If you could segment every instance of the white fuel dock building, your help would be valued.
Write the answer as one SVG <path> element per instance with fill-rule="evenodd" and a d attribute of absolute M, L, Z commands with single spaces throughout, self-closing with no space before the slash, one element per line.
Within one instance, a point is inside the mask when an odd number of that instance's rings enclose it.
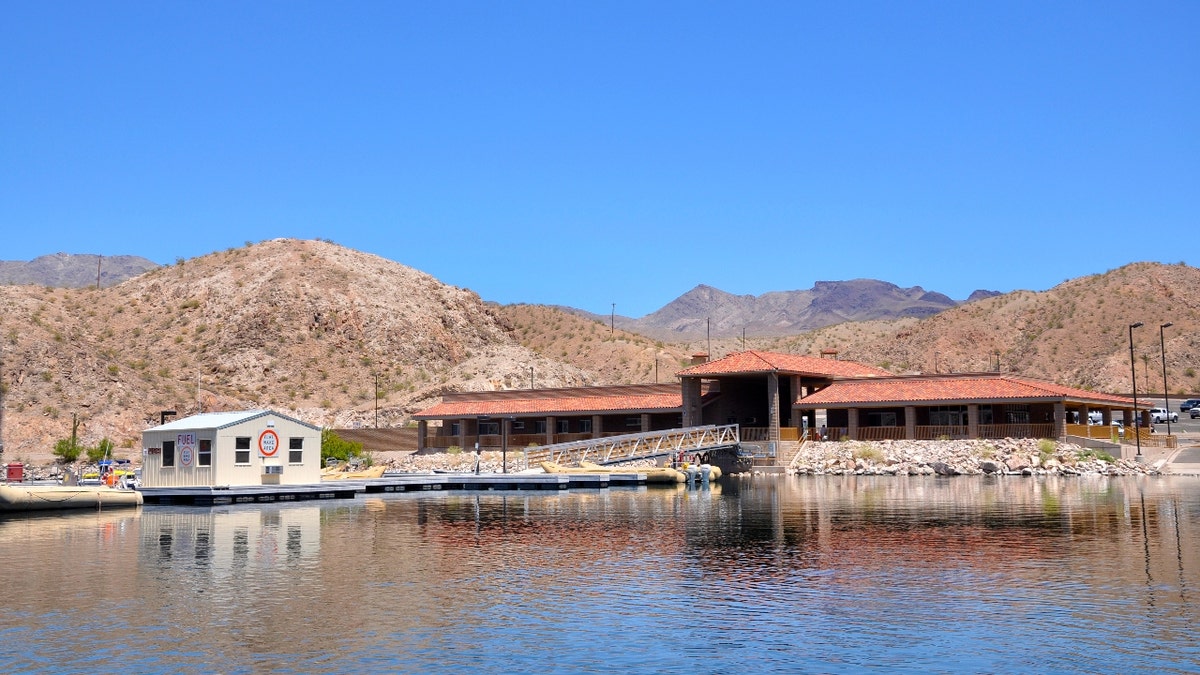
<path fill-rule="evenodd" d="M 321 432 L 320 428 L 270 410 L 202 413 L 157 426 L 142 432 L 143 450 L 142 486 L 146 488 L 241 486 L 283 486 L 321 483 Z"/>

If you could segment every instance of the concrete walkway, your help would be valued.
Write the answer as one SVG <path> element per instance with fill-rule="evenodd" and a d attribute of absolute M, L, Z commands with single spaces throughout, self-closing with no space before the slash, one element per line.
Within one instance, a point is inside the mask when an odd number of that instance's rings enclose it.
<path fill-rule="evenodd" d="M 1169 473 L 1180 475 L 1200 475 L 1200 434 L 1180 434 L 1178 448 L 1169 452 L 1167 469 Z M 1165 448 L 1160 451 L 1166 453 Z"/>

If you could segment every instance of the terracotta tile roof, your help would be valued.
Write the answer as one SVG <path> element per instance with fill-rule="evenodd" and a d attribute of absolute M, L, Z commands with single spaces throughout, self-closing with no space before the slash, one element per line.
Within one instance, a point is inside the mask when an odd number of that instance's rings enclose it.
<path fill-rule="evenodd" d="M 1015 400 L 1066 400 L 1072 402 L 1133 408 L 1133 399 L 1074 388 L 1034 379 L 1009 375 L 985 374 L 947 375 L 896 377 L 867 380 L 840 380 L 796 402 L 801 407 L 844 406 L 863 404 L 901 403 L 906 404 L 964 401 Z"/>
<path fill-rule="evenodd" d="M 442 419 L 480 416 L 578 414 L 662 412 L 682 411 L 682 390 L 678 383 L 668 384 L 565 388 L 559 389 L 515 390 L 495 392 L 466 392 L 446 394 L 441 402 L 414 415 L 414 419 Z"/>
<path fill-rule="evenodd" d="M 774 371 L 782 373 L 838 378 L 889 377 L 893 374 L 883 369 L 856 362 L 800 355 L 749 350 L 731 354 L 720 359 L 690 367 L 678 372 L 676 376 L 706 376 L 768 373 Z"/>

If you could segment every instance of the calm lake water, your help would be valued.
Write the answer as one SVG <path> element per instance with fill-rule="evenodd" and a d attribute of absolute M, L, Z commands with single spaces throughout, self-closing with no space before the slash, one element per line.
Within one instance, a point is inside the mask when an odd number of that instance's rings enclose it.
<path fill-rule="evenodd" d="M 1200 672 L 1200 478 L 1074 478 L 794 477 L 732 479 L 709 490 L 633 489 L 562 493 L 402 494 L 342 501 L 207 508 L 173 507 L 0 519 L 0 668 L 7 672 L 343 673 L 348 672 L 679 672 L 683 673 L 906 672 Z"/>

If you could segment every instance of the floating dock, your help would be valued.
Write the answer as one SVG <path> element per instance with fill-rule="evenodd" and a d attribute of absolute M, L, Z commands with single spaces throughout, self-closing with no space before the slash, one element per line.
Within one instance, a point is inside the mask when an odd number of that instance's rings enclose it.
<path fill-rule="evenodd" d="M 403 473 L 385 474 L 381 477 L 361 480 L 344 479 L 316 484 L 248 486 L 141 487 L 140 491 L 146 504 L 208 506 L 245 503 L 261 503 L 329 499 L 350 499 L 361 493 L 379 493 L 437 491 L 505 491 L 603 489 L 613 486 L 640 486 L 646 484 L 646 475 L 642 473 L 615 472 L 608 473 L 552 474 L 440 473 L 416 474 Z"/>

